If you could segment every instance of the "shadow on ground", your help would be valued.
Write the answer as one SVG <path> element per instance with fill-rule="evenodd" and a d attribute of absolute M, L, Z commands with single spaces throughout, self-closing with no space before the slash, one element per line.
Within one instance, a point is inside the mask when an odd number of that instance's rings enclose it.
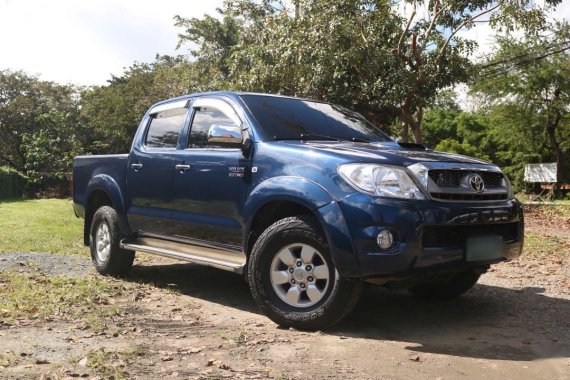
<path fill-rule="evenodd" d="M 463 297 L 451 302 L 439 302 L 420 300 L 409 295 L 404 291 L 393 291 L 373 286 L 366 287 L 360 300 L 354 311 L 338 325 L 326 332 L 335 335 L 374 340 L 405 342 L 408 350 L 420 353 L 433 353 L 474 358 L 525 361 L 546 358 L 570 357 L 570 300 L 545 296 L 540 288 L 526 288 L 518 290 L 479 284 Z M 246 311 L 258 313 L 246 283 L 241 276 L 219 270 L 188 264 L 135 266 L 127 280 L 148 283 L 162 288 L 166 287 L 176 289 L 182 294 Z"/>

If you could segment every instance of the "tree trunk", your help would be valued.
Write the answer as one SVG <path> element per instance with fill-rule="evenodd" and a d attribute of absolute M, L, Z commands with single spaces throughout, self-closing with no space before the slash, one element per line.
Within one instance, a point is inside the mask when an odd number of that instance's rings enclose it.
<path fill-rule="evenodd" d="M 421 128 L 421 120 L 416 120 L 412 114 L 408 112 L 405 108 L 402 108 L 399 116 L 403 123 L 403 128 L 402 135 L 404 142 L 408 142 L 409 138 L 408 130 L 411 129 L 414 140 L 417 143 L 422 143 Z M 420 110 L 418 115 L 420 118 L 422 114 Z"/>

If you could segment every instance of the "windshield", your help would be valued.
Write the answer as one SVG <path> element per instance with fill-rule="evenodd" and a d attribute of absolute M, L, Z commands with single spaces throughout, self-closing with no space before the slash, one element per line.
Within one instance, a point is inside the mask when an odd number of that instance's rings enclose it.
<path fill-rule="evenodd" d="M 300 99 L 258 95 L 242 95 L 241 97 L 262 129 L 262 133 L 269 139 L 302 139 L 301 135 L 317 137 L 321 136 L 323 140 L 334 138 L 341 140 L 378 142 L 393 141 L 390 138 L 359 114 L 337 105 Z"/>

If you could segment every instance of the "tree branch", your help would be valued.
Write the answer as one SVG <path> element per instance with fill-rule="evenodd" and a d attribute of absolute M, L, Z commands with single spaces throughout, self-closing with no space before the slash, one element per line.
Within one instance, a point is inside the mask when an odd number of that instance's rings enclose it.
<path fill-rule="evenodd" d="M 401 48 L 404 40 L 409 30 L 411 24 L 416 14 L 416 3 L 414 0 L 414 7 L 409 19 L 403 32 L 402 33 L 397 46 L 397 51 L 398 55 L 401 55 Z"/>
<path fill-rule="evenodd" d="M 428 28 L 424 34 L 424 40 L 422 46 L 422 51 L 425 49 L 427 42 L 436 23 L 436 21 L 440 14 L 444 11 L 445 7 L 443 4 L 441 9 L 438 9 L 439 4 L 438 0 L 434 1 L 434 6 L 432 11 L 433 15 L 432 19 Z"/>
<path fill-rule="evenodd" d="M 460 30 L 466 25 L 472 22 L 478 18 L 486 14 L 491 12 L 501 6 L 500 2 L 494 6 L 483 11 L 462 22 L 456 29 L 454 29 L 441 48 L 435 61 L 435 64 L 438 64 L 451 40 L 459 30 Z"/>

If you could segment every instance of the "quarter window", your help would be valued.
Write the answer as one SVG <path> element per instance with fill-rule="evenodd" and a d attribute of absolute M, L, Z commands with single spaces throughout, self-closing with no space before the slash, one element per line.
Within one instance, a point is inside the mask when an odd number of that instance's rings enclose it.
<path fill-rule="evenodd" d="M 157 148 L 176 148 L 179 135 L 187 114 L 188 108 L 176 108 L 157 113 L 157 114 L 152 117 L 145 141 L 145 145 L 148 147 Z"/>

